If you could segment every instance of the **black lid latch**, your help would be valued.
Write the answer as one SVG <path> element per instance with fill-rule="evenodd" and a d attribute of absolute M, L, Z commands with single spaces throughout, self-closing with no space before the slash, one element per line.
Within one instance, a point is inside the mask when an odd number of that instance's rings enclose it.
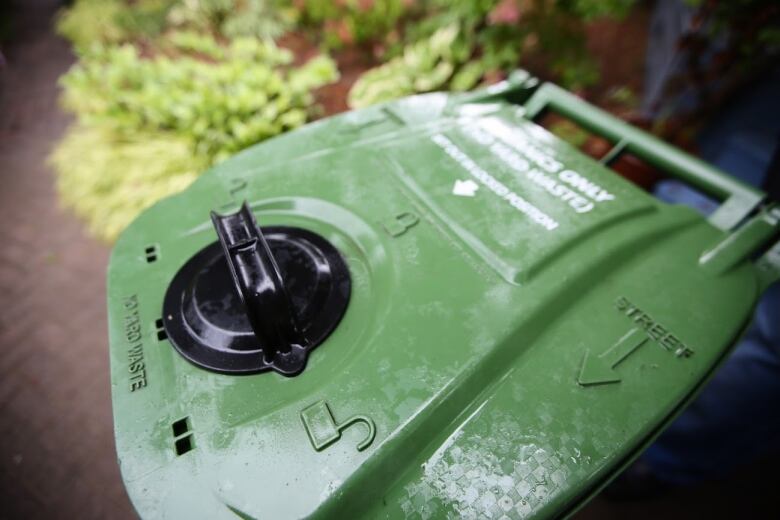
<path fill-rule="evenodd" d="M 300 373 L 305 366 L 309 352 L 325 340 L 343 316 L 349 300 L 351 285 L 348 269 L 335 247 L 319 235 L 301 228 L 287 227 L 259 228 L 246 202 L 237 213 L 226 215 L 210 214 L 219 239 L 194 255 L 177 273 L 168 288 L 163 307 L 163 313 L 166 332 L 174 347 L 186 358 L 197 365 L 218 372 L 243 374 L 272 370 L 288 376 Z"/>

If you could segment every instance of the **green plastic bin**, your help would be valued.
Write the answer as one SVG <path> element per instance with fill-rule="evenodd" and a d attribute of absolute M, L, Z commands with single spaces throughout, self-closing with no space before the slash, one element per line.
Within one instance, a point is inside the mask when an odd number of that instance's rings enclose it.
<path fill-rule="evenodd" d="M 189 189 L 146 210 L 117 241 L 109 266 L 108 297 L 112 390 L 117 448 L 122 477 L 136 510 L 143 518 L 425 518 L 470 517 L 548 518 L 571 515 L 622 469 L 690 402 L 742 333 L 763 290 L 780 277 L 779 210 L 759 192 L 591 106 L 559 88 L 518 72 L 505 82 L 474 94 L 416 96 L 322 120 L 251 148 L 205 173 Z M 611 171 L 606 164 L 621 153 L 631 153 L 723 202 L 708 220 L 686 207 L 665 204 Z M 533 123 L 549 109 L 614 142 L 615 148 L 600 164 Z"/>

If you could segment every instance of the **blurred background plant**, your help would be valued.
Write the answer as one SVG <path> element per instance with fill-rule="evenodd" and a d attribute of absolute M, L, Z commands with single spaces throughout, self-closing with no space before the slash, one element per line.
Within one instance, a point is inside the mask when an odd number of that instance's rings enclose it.
<path fill-rule="evenodd" d="M 637 124 L 643 73 L 642 67 L 649 3 L 633 0 L 76 0 L 59 14 L 56 30 L 72 42 L 79 61 L 61 80 L 64 106 L 75 114 L 77 122 L 53 155 L 63 199 L 87 219 L 94 234 L 111 241 L 137 212 L 158 199 L 184 187 L 204 169 L 249 146 L 299 126 L 316 117 L 420 93 L 439 90 L 464 91 L 496 83 L 520 66 L 586 96 Z M 752 72 L 775 58 L 780 38 L 779 4 L 774 0 L 687 0 L 698 18 L 681 42 L 680 59 L 690 61 L 655 100 L 656 108 L 643 124 L 673 138 L 665 113 L 685 114 L 673 101 L 692 89 L 705 102 L 681 125 L 688 128 L 717 109 L 721 94 L 749 79 Z M 570 123 L 554 120 L 549 129 L 577 146 L 588 148 L 589 135 Z M 621 29 L 619 21 L 644 11 L 638 23 Z M 611 40 L 598 33 L 605 23 L 613 25 Z M 150 163 L 157 153 L 154 167 L 136 168 L 129 163 Z M 159 143 L 166 143 L 172 153 L 163 153 Z"/>
<path fill-rule="evenodd" d="M 60 80 L 64 88 L 63 105 L 78 116 L 80 123 L 126 133 L 166 131 L 189 142 L 194 153 L 212 162 L 218 161 L 250 145 L 303 124 L 311 114 L 311 90 L 338 77 L 335 64 L 326 56 L 319 56 L 296 68 L 286 68 L 292 60 L 291 52 L 278 48 L 273 42 L 241 37 L 221 46 L 209 35 L 176 32 L 161 42 L 158 53 L 151 57 L 142 57 L 138 48 L 132 45 L 110 46 L 97 45 L 79 54 L 79 63 Z"/>
<path fill-rule="evenodd" d="M 406 19 L 423 14 L 426 10 L 428 1 L 400 0 L 337 0 L 333 1 L 313 0 L 292 0 L 292 9 L 300 25 L 314 31 L 326 47 L 333 49 L 349 45 L 356 45 L 377 44 L 381 46 L 398 42 L 400 26 Z"/>
<path fill-rule="evenodd" d="M 277 38 L 292 27 L 295 20 L 295 12 L 286 1 L 280 0 L 182 0 L 175 2 L 168 1 L 170 9 L 167 19 L 173 26 L 217 33 L 229 38 L 244 36 L 253 36 L 264 39 Z"/>
<path fill-rule="evenodd" d="M 591 85 L 598 80 L 598 70 L 585 45 L 585 24 L 598 17 L 624 17 L 636 0 L 574 0 L 553 2 L 544 0 L 430 0 L 425 3 L 425 16 L 412 21 L 407 26 L 404 38 L 409 43 L 401 48 L 398 56 L 361 77 L 349 94 L 350 107 L 357 108 L 411 94 L 442 89 L 459 91 L 471 89 L 483 82 L 491 83 L 503 78 L 520 63 L 544 61 L 546 70 L 565 87 L 575 89 Z"/>
<path fill-rule="evenodd" d="M 121 0 L 78 0 L 58 18 L 58 31 L 73 42 L 79 60 L 61 79 L 63 106 L 76 115 L 76 121 L 50 157 L 58 175 L 58 185 L 62 200 L 86 220 L 93 235 L 111 241 L 141 210 L 166 196 L 186 188 L 202 170 L 248 146 L 301 125 L 318 114 L 311 91 L 338 78 L 337 65 L 328 57 L 320 54 L 294 67 L 292 52 L 278 47 L 271 38 L 285 31 L 285 17 L 264 16 L 268 13 L 283 12 L 272 9 L 273 3 L 260 0 L 138 0 L 132 3 Z"/>
<path fill-rule="evenodd" d="M 242 36 L 253 36 L 264 39 L 278 37 L 292 27 L 297 13 L 283 0 L 75 0 L 72 6 L 61 11 L 57 21 L 57 31 L 77 47 L 89 46 L 96 42 L 113 43 L 156 37 L 169 28 L 188 29 L 222 35 L 227 38 Z"/>
<path fill-rule="evenodd" d="M 167 14 L 174 3 L 170 0 L 140 0 L 131 3 L 123 0 L 76 0 L 71 7 L 62 10 L 56 21 L 56 28 L 58 33 L 73 43 L 77 49 L 87 47 L 95 43 L 116 43 L 129 40 L 155 36 L 162 31 L 166 23 Z"/>

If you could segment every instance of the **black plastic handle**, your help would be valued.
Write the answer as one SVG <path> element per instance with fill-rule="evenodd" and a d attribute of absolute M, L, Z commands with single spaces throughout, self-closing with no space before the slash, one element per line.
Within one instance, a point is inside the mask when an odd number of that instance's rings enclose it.
<path fill-rule="evenodd" d="M 265 358 L 270 361 L 279 353 L 289 352 L 292 345 L 301 345 L 305 343 L 288 293 L 276 262 L 264 237 L 257 224 L 249 207 L 244 203 L 239 211 L 233 214 L 223 215 L 211 212 L 211 218 L 218 236 L 238 294 L 245 307 L 247 316 L 255 335 L 262 346 Z"/>

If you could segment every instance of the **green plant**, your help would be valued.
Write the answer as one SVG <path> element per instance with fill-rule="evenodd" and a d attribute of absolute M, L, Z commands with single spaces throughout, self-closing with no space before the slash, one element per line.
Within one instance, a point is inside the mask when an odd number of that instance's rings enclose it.
<path fill-rule="evenodd" d="M 556 119 L 549 125 L 548 130 L 553 134 L 577 148 L 582 148 L 586 143 L 590 135 L 590 134 L 575 123 L 567 119 Z"/>
<path fill-rule="evenodd" d="M 407 0 L 348 0 L 334 1 L 312 0 L 293 0 L 292 4 L 302 25 L 321 30 L 325 45 L 330 48 L 338 48 L 345 45 L 366 43 L 376 41 L 382 42 L 395 33 L 401 18 L 420 9 L 414 2 Z"/>
<path fill-rule="evenodd" d="M 78 122 L 53 152 L 52 162 L 59 174 L 59 187 L 63 200 L 88 221 L 91 231 L 101 238 L 112 240 L 139 211 L 160 198 L 183 188 L 208 166 L 248 146 L 301 125 L 314 114 L 312 90 L 337 78 L 338 73 L 333 61 L 326 56 L 315 57 L 299 67 L 291 67 L 292 55 L 271 42 L 249 37 L 236 38 L 222 45 L 210 34 L 183 31 L 168 33 L 159 41 L 153 56 L 142 56 L 137 46 L 131 44 L 113 45 L 94 44 L 78 51 L 79 61 L 61 79 L 64 106 L 76 114 Z"/>
<path fill-rule="evenodd" d="M 106 43 L 116 43 L 140 37 L 154 37 L 164 30 L 168 13 L 177 0 L 138 0 L 131 2 L 124 0 L 76 0 L 72 6 L 59 12 L 56 21 L 56 29 L 59 34 L 72 42 L 76 48 L 83 48 L 97 42 Z"/>
<path fill-rule="evenodd" d="M 220 60 L 225 58 L 225 48 L 206 32 L 206 34 L 189 30 L 183 30 L 181 31 L 174 31 L 167 36 L 166 41 L 172 49 L 206 57 L 215 60 Z"/>
<path fill-rule="evenodd" d="M 168 20 L 172 26 L 203 31 L 216 32 L 226 37 L 253 36 L 265 39 L 275 39 L 290 28 L 293 20 L 293 14 L 283 0 L 178 0 L 175 6 L 171 9 Z"/>
<path fill-rule="evenodd" d="M 164 31 L 167 26 L 167 19 L 170 9 L 175 5 L 177 0 L 136 0 L 132 2 L 125 1 L 124 8 L 119 10 L 115 15 L 115 21 L 118 26 L 122 28 L 129 37 L 155 37 Z"/>
<path fill-rule="evenodd" d="M 458 29 L 455 25 L 437 30 L 432 36 L 406 47 L 402 55 L 391 60 L 385 64 L 370 70 L 363 74 L 350 90 L 348 100 L 350 107 L 359 108 L 419 92 L 431 91 L 442 87 L 452 78 L 455 68 L 463 62 L 468 50 L 461 45 L 457 45 Z M 460 86 L 468 88 L 470 80 L 461 80 Z M 462 79 L 464 70 L 469 74 L 469 69 L 463 68 L 460 74 Z M 458 83 L 457 77 L 453 83 Z"/>
<path fill-rule="evenodd" d="M 91 234 L 107 241 L 113 241 L 138 213 L 158 200 L 186 188 L 207 165 L 206 159 L 193 154 L 188 140 L 164 132 L 122 133 L 99 126 L 78 124 L 71 127 L 50 157 L 50 162 L 58 173 L 57 182 L 61 200 L 87 221 Z"/>
<path fill-rule="evenodd" d="M 431 0 L 426 3 L 428 15 L 409 25 L 406 32 L 408 44 L 400 50 L 400 55 L 389 62 L 365 73 L 355 84 L 349 95 L 350 106 L 359 107 L 409 94 L 435 89 L 464 90 L 472 88 L 482 81 L 498 78 L 519 66 L 526 57 L 543 58 L 549 71 L 566 87 L 577 88 L 593 84 L 598 78 L 598 72 L 584 45 L 584 22 L 605 15 L 617 17 L 625 15 L 636 0 L 610 0 L 604 3 L 593 0 L 572 0 L 556 2 L 545 0 Z M 455 29 L 455 35 L 448 38 L 452 49 L 441 49 L 442 27 Z"/>
<path fill-rule="evenodd" d="M 126 32 L 116 21 L 117 15 L 125 6 L 122 0 L 78 0 L 69 8 L 59 12 L 56 21 L 56 29 L 57 33 L 71 41 L 76 48 L 83 48 L 97 41 L 104 42 L 117 42 L 123 40 L 126 36 Z"/>
<path fill-rule="evenodd" d="M 221 61 L 205 61 L 186 54 L 177 55 L 176 60 L 162 54 L 145 60 L 132 45 L 102 47 L 98 46 L 81 53 L 79 62 L 60 80 L 64 88 L 64 104 L 86 124 L 100 124 L 119 131 L 169 131 L 191 142 L 194 152 L 211 160 L 219 160 L 249 145 L 303 124 L 307 118 L 312 101 L 311 90 L 337 78 L 335 64 L 327 57 L 318 57 L 296 69 L 282 68 L 292 60 L 289 52 L 278 48 L 272 43 L 249 38 L 238 38 L 225 47 Z M 215 43 L 207 46 L 213 51 Z"/>
<path fill-rule="evenodd" d="M 170 28 L 217 34 L 226 38 L 253 36 L 263 39 L 274 39 L 292 26 L 293 14 L 285 0 L 75 0 L 72 6 L 61 11 L 58 16 L 56 25 L 58 33 L 72 42 L 76 48 L 84 48 L 96 43 L 106 44 L 133 41 L 144 38 L 154 39 Z"/>

